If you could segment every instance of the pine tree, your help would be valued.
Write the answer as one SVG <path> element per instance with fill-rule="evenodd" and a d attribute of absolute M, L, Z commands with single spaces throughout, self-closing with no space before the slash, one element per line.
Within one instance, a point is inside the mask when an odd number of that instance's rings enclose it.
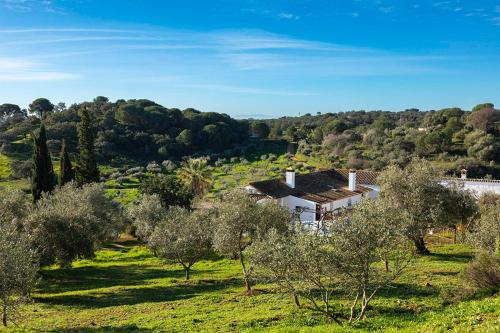
<path fill-rule="evenodd" d="M 67 152 L 65 140 L 63 140 L 62 145 L 60 156 L 60 169 L 59 182 L 59 186 L 63 186 L 65 184 L 74 180 L 75 175 L 74 172 L 68 152 Z"/>
<path fill-rule="evenodd" d="M 80 110 L 80 121 L 77 126 L 77 130 L 79 147 L 79 154 L 76 169 L 76 180 L 79 186 L 87 183 L 98 182 L 99 180 L 99 173 L 97 165 L 94 147 L 94 136 L 91 124 L 91 116 L 89 110 L 85 107 Z"/>
<path fill-rule="evenodd" d="M 45 126 L 41 124 L 38 135 L 32 133 L 34 146 L 32 161 L 32 192 L 33 200 L 36 201 L 41 198 L 43 192 L 51 192 L 55 186 L 55 177 L 50 154 L 47 147 Z"/>

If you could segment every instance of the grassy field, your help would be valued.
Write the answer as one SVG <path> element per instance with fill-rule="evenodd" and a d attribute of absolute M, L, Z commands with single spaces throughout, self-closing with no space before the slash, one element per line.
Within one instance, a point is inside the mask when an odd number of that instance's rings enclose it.
<path fill-rule="evenodd" d="M 346 332 L 350 331 L 429 332 L 453 331 L 458 332 L 498 332 L 500 328 L 500 298 L 490 297 L 448 305 L 443 305 L 439 295 L 440 289 L 454 286 L 459 283 L 459 274 L 471 258 L 471 251 L 462 245 L 432 246 L 433 254 L 427 257 L 418 259 L 406 276 L 389 288 L 382 290 L 371 306 L 366 319 L 352 327 L 345 325 L 341 326 L 307 310 L 295 308 L 288 296 L 274 293 L 271 285 L 259 285 L 265 292 L 255 296 L 244 296 L 240 267 L 236 261 L 224 259 L 216 259 L 199 263 L 194 266 L 192 280 L 186 282 L 178 265 L 165 264 L 152 256 L 148 250 L 138 245 L 134 240 L 122 239 L 109 244 L 98 252 L 95 260 L 80 260 L 67 270 L 55 267 L 43 269 L 43 277 L 38 289 L 34 294 L 34 303 L 26 306 L 21 319 L 6 332 L 295 332 Z"/>

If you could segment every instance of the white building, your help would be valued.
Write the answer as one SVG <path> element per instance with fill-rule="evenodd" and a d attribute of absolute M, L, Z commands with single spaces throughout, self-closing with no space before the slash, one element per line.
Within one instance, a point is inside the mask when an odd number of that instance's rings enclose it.
<path fill-rule="evenodd" d="M 260 200 L 274 200 L 279 204 L 298 214 L 302 222 L 315 222 L 339 213 L 342 209 L 349 209 L 364 197 L 376 198 L 380 191 L 380 187 L 377 183 L 378 172 L 335 169 L 327 170 L 298 175 L 291 169 L 287 169 L 285 179 L 274 179 L 250 183 L 246 190 Z M 485 193 L 490 192 L 500 194 L 500 180 L 474 179 L 468 179 L 466 170 L 462 170 L 462 178 L 446 178 L 439 182 L 446 187 L 456 183 L 465 190 L 470 190 L 478 198 Z"/>
<path fill-rule="evenodd" d="M 250 183 L 247 190 L 261 200 L 275 200 L 279 204 L 298 214 L 302 222 L 312 222 L 322 220 L 330 214 L 337 214 L 343 209 L 349 209 L 364 197 L 376 198 L 381 188 L 375 183 L 378 173 L 369 171 L 341 170 L 332 169 L 297 175 L 293 169 L 287 169 L 286 174 L 286 180 L 274 179 Z"/>
<path fill-rule="evenodd" d="M 471 179 L 467 178 L 467 170 L 463 169 L 461 172 L 461 178 L 453 178 L 443 179 L 440 183 L 445 186 L 456 184 L 460 186 L 465 190 L 469 190 L 478 198 L 486 193 L 492 193 L 500 195 L 500 180 L 482 179 Z"/>

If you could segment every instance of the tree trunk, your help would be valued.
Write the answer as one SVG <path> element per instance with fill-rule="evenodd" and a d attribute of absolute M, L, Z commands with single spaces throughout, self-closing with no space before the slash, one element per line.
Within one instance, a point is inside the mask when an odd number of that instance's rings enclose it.
<path fill-rule="evenodd" d="M 301 306 L 300 303 L 298 295 L 295 294 L 293 295 L 294 299 L 294 302 L 298 308 L 299 307 Z"/>
<path fill-rule="evenodd" d="M 7 311 L 5 303 L 3 306 L 2 315 L 2 320 L 3 326 L 7 327 Z"/>
<path fill-rule="evenodd" d="M 425 244 L 424 238 L 423 236 L 419 236 L 413 240 L 418 254 L 423 255 L 429 255 L 430 253 Z"/>
<path fill-rule="evenodd" d="M 456 244 L 457 240 L 457 226 L 454 226 L 453 229 L 453 244 Z"/>
<path fill-rule="evenodd" d="M 244 260 L 243 254 L 242 251 L 240 251 L 239 256 L 242 267 L 243 275 L 245 284 L 247 291 L 247 292 L 251 292 L 251 284 L 249 280 L 248 274 Z"/>
<path fill-rule="evenodd" d="M 190 267 L 185 267 L 185 276 L 186 280 L 189 280 L 190 278 Z"/>

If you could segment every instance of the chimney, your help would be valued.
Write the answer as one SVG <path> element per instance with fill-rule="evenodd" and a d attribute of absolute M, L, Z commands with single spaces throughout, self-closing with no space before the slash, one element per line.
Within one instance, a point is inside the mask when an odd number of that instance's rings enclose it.
<path fill-rule="evenodd" d="M 295 171 L 291 168 L 287 168 L 286 173 L 286 184 L 291 188 L 295 188 Z"/>
<path fill-rule="evenodd" d="M 461 172 L 461 179 L 467 179 L 467 171 L 466 169 L 462 169 Z"/>
<path fill-rule="evenodd" d="M 350 169 L 349 172 L 349 177 L 348 182 L 349 180 L 348 187 L 349 191 L 353 191 L 353 193 L 356 189 L 356 170 L 352 169 Z"/>

